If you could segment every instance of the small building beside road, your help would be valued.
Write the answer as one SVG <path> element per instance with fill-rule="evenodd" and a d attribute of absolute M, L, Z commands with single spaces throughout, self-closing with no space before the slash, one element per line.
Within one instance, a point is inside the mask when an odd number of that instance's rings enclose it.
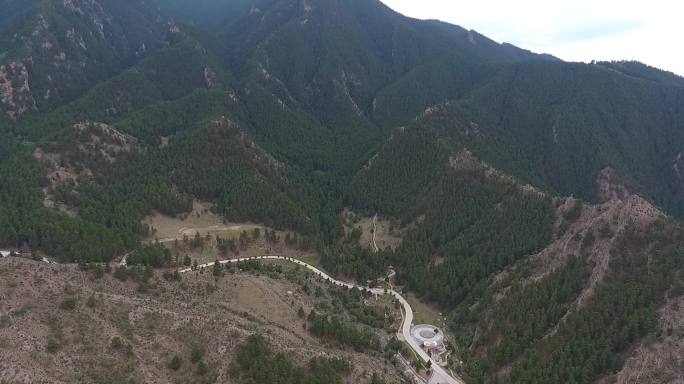
<path fill-rule="evenodd" d="M 411 332 L 411 336 L 417 341 L 421 348 L 433 358 L 438 365 L 445 365 L 444 357 L 447 352 L 444 342 L 444 335 L 440 329 L 432 325 L 424 324 L 413 326 Z"/>

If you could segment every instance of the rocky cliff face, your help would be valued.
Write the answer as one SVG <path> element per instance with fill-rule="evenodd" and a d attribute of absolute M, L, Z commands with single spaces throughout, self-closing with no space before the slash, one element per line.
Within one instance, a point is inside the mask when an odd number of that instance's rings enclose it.
<path fill-rule="evenodd" d="M 0 66 L 0 104 L 9 118 L 15 119 L 31 109 L 36 109 L 36 104 L 31 92 L 28 71 L 25 65 L 20 62 L 12 62 L 8 64 Z"/>
<path fill-rule="evenodd" d="M 52 108 L 74 99 L 87 89 L 140 59 L 153 47 L 163 43 L 168 28 L 166 20 L 143 2 L 115 2 L 95 0 L 48 0 L 37 5 L 24 16 L 22 28 L 18 32 L 10 29 L 0 34 L 0 112 L 12 119 L 17 119 L 31 110 Z"/>

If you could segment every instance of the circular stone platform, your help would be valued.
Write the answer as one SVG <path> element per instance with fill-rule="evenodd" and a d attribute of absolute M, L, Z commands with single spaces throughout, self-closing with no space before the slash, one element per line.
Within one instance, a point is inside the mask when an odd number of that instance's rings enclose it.
<path fill-rule="evenodd" d="M 411 330 L 411 336 L 415 339 L 420 343 L 424 344 L 426 343 L 434 345 L 443 345 L 444 336 L 441 330 L 434 326 L 426 324 L 422 324 L 414 326 Z"/>

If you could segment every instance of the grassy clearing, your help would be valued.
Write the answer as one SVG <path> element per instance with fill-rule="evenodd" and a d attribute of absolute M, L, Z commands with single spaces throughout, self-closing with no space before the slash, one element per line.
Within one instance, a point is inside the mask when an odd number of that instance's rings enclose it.
<path fill-rule="evenodd" d="M 153 237 L 161 240 L 165 239 L 182 238 L 183 230 L 190 228 L 206 228 L 214 226 L 224 225 L 223 219 L 217 215 L 211 212 L 211 205 L 195 201 L 193 205 L 193 211 L 186 215 L 181 215 L 177 217 L 172 217 L 156 213 L 146 218 L 144 222 L 154 228 L 156 232 Z"/>
<path fill-rule="evenodd" d="M 320 267 L 320 255 L 313 251 L 302 251 L 288 247 L 281 241 L 276 244 L 272 244 L 262 239 L 250 244 L 247 249 L 241 250 L 238 255 L 229 252 L 225 255 L 220 252 L 212 238 L 211 241 L 198 248 L 192 248 L 185 246 L 182 242 L 178 242 L 178 246 L 173 242 L 163 244 L 170 249 L 173 255 L 177 255 L 181 262 L 186 255 L 200 264 L 204 264 L 218 260 L 245 258 L 269 255 L 276 255 L 286 257 L 290 257 L 301 260 L 316 267 Z"/>
<path fill-rule="evenodd" d="M 173 217 L 157 213 L 145 218 L 144 222 L 153 228 L 155 232 L 147 241 L 171 242 L 175 239 L 181 240 L 185 236 L 192 238 L 198 233 L 203 237 L 208 234 L 212 237 L 218 236 L 225 239 L 230 238 L 237 239 L 244 230 L 251 234 L 255 229 L 259 229 L 263 235 L 267 227 L 252 223 L 230 223 L 220 216 L 211 211 L 212 207 L 211 204 L 196 201 L 193 205 L 193 209 L 190 213 Z M 286 232 L 277 232 L 283 239 Z"/>
<path fill-rule="evenodd" d="M 294 257 L 316 268 L 321 269 L 321 264 L 320 255 L 316 254 L 305 254 L 303 255 L 298 257 Z"/>
<path fill-rule="evenodd" d="M 409 293 L 404 296 L 411 306 L 414 312 L 414 324 L 427 324 L 434 325 L 443 329 L 445 328 L 444 316 L 440 316 L 440 312 L 434 307 L 420 300 L 412 293 Z"/>
<path fill-rule="evenodd" d="M 375 242 L 381 250 L 388 247 L 395 248 L 401 243 L 404 230 L 399 229 L 394 226 L 390 220 L 385 219 L 378 217 L 375 230 L 373 224 L 373 217 L 365 217 L 347 210 L 343 213 L 346 231 L 351 232 L 354 228 L 358 228 L 362 230 L 362 234 L 359 243 L 362 247 L 373 248 L 372 244 L 373 232 L 375 232 Z"/>
<path fill-rule="evenodd" d="M 229 258 L 241 258 L 268 255 L 277 255 L 296 258 L 300 259 L 316 267 L 320 267 L 320 256 L 314 252 L 301 251 L 287 246 L 284 242 L 286 235 L 296 235 L 292 232 L 282 231 L 276 231 L 279 241 L 274 244 L 265 240 L 265 233 L 272 230 L 262 225 L 250 223 L 226 223 L 223 218 L 211 212 L 211 205 L 195 201 L 193 211 L 189 214 L 173 217 L 157 214 L 148 217 L 143 221 L 157 231 L 146 241 L 151 242 L 159 241 L 172 251 L 173 255 L 181 261 L 187 256 L 201 264 Z M 241 234 L 246 231 L 251 237 L 257 228 L 260 235 L 257 239 L 251 240 L 246 248 L 241 248 L 238 253 L 229 252 L 225 254 L 219 251 L 216 238 L 239 240 Z M 202 243 L 199 247 L 189 245 L 198 233 L 202 239 Z"/>

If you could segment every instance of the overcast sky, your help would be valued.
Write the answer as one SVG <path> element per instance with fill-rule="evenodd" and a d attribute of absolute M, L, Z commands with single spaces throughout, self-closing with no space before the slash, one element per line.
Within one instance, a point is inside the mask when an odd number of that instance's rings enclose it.
<path fill-rule="evenodd" d="M 616 60 L 637 60 L 684 76 L 684 2 L 676 0 L 509 0 L 381 0 L 391 7 L 408 16 L 425 19 L 438 19 L 475 30 L 499 42 L 508 42 L 536 52 L 549 53 L 567 61 Z"/>

